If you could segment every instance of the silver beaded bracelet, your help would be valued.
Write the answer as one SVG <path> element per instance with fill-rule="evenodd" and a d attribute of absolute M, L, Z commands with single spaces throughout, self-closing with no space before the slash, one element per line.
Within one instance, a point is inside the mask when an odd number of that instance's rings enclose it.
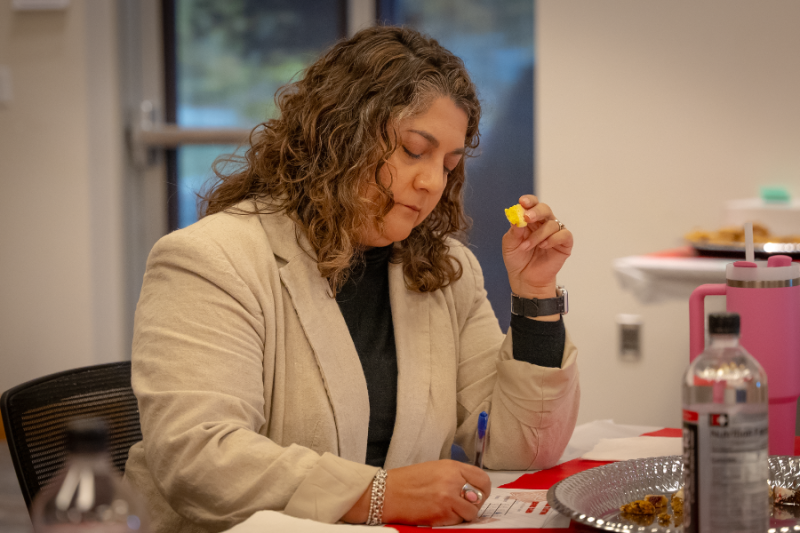
<path fill-rule="evenodd" d="M 380 469 L 376 475 L 372 483 L 370 506 L 368 517 L 366 524 L 372 526 L 382 525 L 382 519 L 386 486 L 386 481 L 388 474 L 386 470 Z"/>

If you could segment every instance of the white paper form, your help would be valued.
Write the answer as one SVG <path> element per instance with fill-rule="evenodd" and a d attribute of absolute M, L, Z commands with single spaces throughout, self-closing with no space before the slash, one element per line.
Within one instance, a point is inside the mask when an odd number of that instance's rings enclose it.
<path fill-rule="evenodd" d="M 546 500 L 547 490 L 508 489 L 498 488 L 493 488 L 491 494 L 482 506 L 477 518 L 472 522 L 440 528 L 445 529 L 450 528 L 503 529 L 524 528 L 568 528 L 570 523 L 569 518 L 558 513 L 550 507 Z"/>

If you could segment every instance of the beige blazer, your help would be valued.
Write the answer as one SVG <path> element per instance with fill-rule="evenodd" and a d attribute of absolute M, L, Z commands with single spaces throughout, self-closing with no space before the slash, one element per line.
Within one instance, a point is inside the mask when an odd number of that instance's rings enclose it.
<path fill-rule="evenodd" d="M 377 469 L 365 464 L 369 415 L 368 393 L 360 362 L 346 325 L 306 239 L 288 216 L 277 214 L 250 215 L 218 213 L 162 238 L 151 251 L 135 318 L 132 382 L 139 404 L 144 440 L 131 448 L 125 476 L 147 500 L 154 533 L 207 532 L 227 529 L 259 510 L 271 509 L 326 522 L 337 522 L 368 487 Z M 545 368 L 512 359 L 511 338 L 503 335 L 485 293 L 481 270 L 472 252 L 453 240 L 450 252 L 462 262 L 463 278 L 444 289 L 420 295 L 405 288 L 401 265 L 389 265 L 390 297 L 397 349 L 398 391 L 396 422 L 385 465 L 386 469 L 448 457 L 454 440 L 473 455 L 478 413 L 485 409 L 491 416 L 484 466 L 493 469 L 532 469 L 552 466 L 565 447 L 575 425 L 580 398 L 575 348 L 567 338 L 562 368 Z"/>

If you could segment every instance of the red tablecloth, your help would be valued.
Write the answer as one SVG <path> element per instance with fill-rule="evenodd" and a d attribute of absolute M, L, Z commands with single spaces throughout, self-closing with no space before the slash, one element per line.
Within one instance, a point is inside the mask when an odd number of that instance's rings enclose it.
<path fill-rule="evenodd" d="M 680 247 L 646 254 L 649 257 L 673 257 L 677 258 L 696 257 L 700 257 L 696 250 L 690 245 Z"/>
<path fill-rule="evenodd" d="M 591 461 L 580 459 L 574 459 L 549 469 L 523 475 L 513 482 L 501 486 L 501 488 L 542 489 L 548 489 L 559 481 L 579 472 L 610 463 L 601 461 Z M 568 529 L 471 529 L 457 528 L 444 530 L 450 532 L 472 533 L 481 531 L 495 533 L 515 533 L 526 532 L 556 533 L 597 531 L 599 530 L 572 521 Z M 674 428 L 666 428 L 661 430 L 644 434 L 644 436 L 682 437 L 682 430 Z M 420 532 L 418 527 L 410 526 L 390 525 L 402 532 L 409 533 L 413 531 Z M 795 455 L 800 455 L 800 437 L 795 437 Z"/>

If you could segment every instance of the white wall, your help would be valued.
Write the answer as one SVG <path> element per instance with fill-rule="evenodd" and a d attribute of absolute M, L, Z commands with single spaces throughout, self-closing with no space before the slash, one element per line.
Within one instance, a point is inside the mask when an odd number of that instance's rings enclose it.
<path fill-rule="evenodd" d="M 759 185 L 784 184 L 796 198 L 800 192 L 800 2 L 785 0 L 754 2 L 747 0 L 668 1 L 608 0 L 593 2 L 574 0 L 537 0 L 537 177 L 540 195 L 575 234 L 575 251 L 560 279 L 570 289 L 571 311 L 566 322 L 579 348 L 583 394 L 579 421 L 613 417 L 617 422 L 677 426 L 680 419 L 680 375 L 688 361 L 688 303 L 675 301 L 644 307 L 619 288 L 610 268 L 614 257 L 652 252 L 681 245 L 681 236 L 695 225 L 711 229 L 721 224 L 724 200 L 757 196 Z M 622 363 L 616 354 L 616 313 L 640 313 L 644 318 L 643 356 L 640 362 Z"/>
<path fill-rule="evenodd" d="M 73 0 L 66 10 L 35 12 L 12 11 L 12 0 L 0 0 L 0 64 L 11 68 L 14 100 L 0 109 L 0 390 L 48 373 L 78 366 L 125 359 L 128 349 L 123 339 L 124 325 L 121 194 L 123 158 L 123 127 L 120 113 L 115 2 L 103 0 Z"/>

